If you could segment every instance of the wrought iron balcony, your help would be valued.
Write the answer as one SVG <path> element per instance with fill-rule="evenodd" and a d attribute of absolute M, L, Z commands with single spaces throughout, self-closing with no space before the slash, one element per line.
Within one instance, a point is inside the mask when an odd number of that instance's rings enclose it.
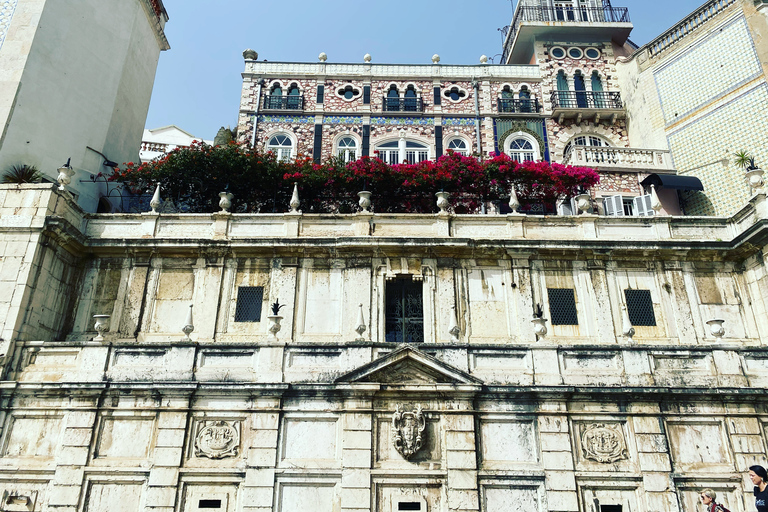
<path fill-rule="evenodd" d="M 553 109 L 603 109 L 618 110 L 624 108 L 619 92 L 603 92 L 581 91 L 553 91 L 551 98 Z"/>
<path fill-rule="evenodd" d="M 287 95 L 289 96 L 266 95 L 264 100 L 263 109 L 266 110 L 303 110 L 304 106 L 304 99 L 303 95 Z"/>
<path fill-rule="evenodd" d="M 382 110 L 385 112 L 423 112 L 424 107 L 422 98 L 394 98 L 384 97 Z"/>
<path fill-rule="evenodd" d="M 552 7 L 519 5 L 515 13 L 512 24 L 502 30 L 505 39 L 502 62 L 506 64 L 513 45 L 523 23 L 528 22 L 535 23 L 588 23 L 592 24 L 591 30 L 595 29 L 594 24 L 623 23 L 630 23 L 629 10 L 625 7 L 605 7 L 601 8 L 562 6 Z"/>
<path fill-rule="evenodd" d="M 506 99 L 502 98 L 497 100 L 499 113 L 538 113 L 541 109 L 541 105 L 537 98 L 531 99 Z"/>

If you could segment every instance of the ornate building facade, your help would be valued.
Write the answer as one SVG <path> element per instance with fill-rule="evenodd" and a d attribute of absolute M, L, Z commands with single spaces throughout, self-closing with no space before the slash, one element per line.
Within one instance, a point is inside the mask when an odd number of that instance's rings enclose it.
<path fill-rule="evenodd" d="M 598 167 L 602 175 L 593 213 L 575 215 L 569 202 L 557 205 L 558 215 L 510 214 L 380 214 L 367 211 L 349 215 L 286 213 L 264 214 L 87 214 L 68 193 L 47 185 L 0 186 L 0 281 L 9 294 L 0 294 L 0 467 L 1 511 L 299 512 L 459 512 L 694 512 L 701 488 L 711 487 L 732 512 L 751 511 L 751 484 L 744 473 L 751 464 L 766 464 L 768 361 L 768 199 L 760 184 L 731 216 L 681 216 L 679 191 L 701 193 L 699 179 L 679 175 L 662 139 L 632 147 L 637 120 L 621 70 L 639 59 L 627 38 L 631 26 L 625 9 L 587 2 L 520 4 L 508 33 L 504 64 L 399 66 L 355 64 L 261 62 L 247 50 L 238 136 L 284 158 L 377 155 L 391 163 L 434 158 L 450 150 L 484 155 L 501 150 L 520 160 L 536 158 Z M 643 206 L 650 184 L 655 184 L 661 205 Z M 748 0 L 723 7 L 746 11 L 756 6 Z M 717 11 L 711 19 L 723 21 L 730 11 Z"/>

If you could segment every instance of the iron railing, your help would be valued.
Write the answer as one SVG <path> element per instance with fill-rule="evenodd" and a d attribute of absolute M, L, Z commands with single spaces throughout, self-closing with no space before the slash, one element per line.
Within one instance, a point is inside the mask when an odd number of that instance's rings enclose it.
<path fill-rule="evenodd" d="M 265 97 L 263 106 L 264 110 L 303 110 L 304 106 L 304 97 L 301 95 L 290 95 L 286 96 L 280 95 L 266 95 Z"/>
<path fill-rule="evenodd" d="M 521 6 L 517 8 L 512 24 L 501 31 L 505 38 L 502 56 L 502 63 L 506 63 L 514 40 L 522 22 L 580 22 L 603 23 L 626 23 L 630 22 L 628 7 L 599 7 L 601 8 L 563 6 L 555 7 Z"/>
<path fill-rule="evenodd" d="M 423 112 L 424 107 L 422 98 L 394 98 L 384 97 L 382 110 L 385 112 Z"/>
<path fill-rule="evenodd" d="M 553 91 L 551 97 L 553 109 L 559 108 L 574 109 L 623 109 L 623 104 L 619 92 L 603 92 L 581 91 Z"/>
<path fill-rule="evenodd" d="M 685 36 L 708 21 L 734 3 L 736 0 L 711 0 L 700 7 L 686 18 L 646 45 L 651 56 L 655 55 L 670 47 Z"/>
<path fill-rule="evenodd" d="M 538 98 L 530 99 L 507 99 L 501 98 L 497 100 L 499 113 L 538 113 L 541 109 L 541 105 L 538 100 Z"/>

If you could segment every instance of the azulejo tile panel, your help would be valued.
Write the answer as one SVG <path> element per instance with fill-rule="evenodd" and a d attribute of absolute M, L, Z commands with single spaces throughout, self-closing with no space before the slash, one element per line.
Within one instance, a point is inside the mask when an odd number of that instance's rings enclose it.
<path fill-rule="evenodd" d="M 444 118 L 442 122 L 443 126 L 475 126 L 475 118 Z"/>
<path fill-rule="evenodd" d="M 659 69 L 654 74 L 665 121 L 668 125 L 715 99 L 724 95 L 759 75 L 761 71 L 761 66 L 744 16 L 735 19 L 724 27 L 701 41 L 692 49 Z"/>
<path fill-rule="evenodd" d="M 435 124 L 434 118 L 408 117 L 371 117 L 371 125 L 422 125 L 426 126 Z"/>
<path fill-rule="evenodd" d="M 0 0 L 0 49 L 2 47 L 10 26 L 14 13 L 16 9 L 18 0 Z"/>
<path fill-rule="evenodd" d="M 302 124 L 312 124 L 315 120 L 315 116 L 270 116 L 265 115 L 261 116 L 258 116 L 258 123 L 279 123 Z"/>
<path fill-rule="evenodd" d="M 768 85 L 764 83 L 667 136 L 674 159 L 674 163 L 680 174 L 694 175 L 702 181 L 705 199 L 699 194 L 692 196 L 686 206 L 686 213 L 691 215 L 714 214 L 725 216 L 730 215 L 742 207 L 750 192 L 743 171 L 733 165 L 733 153 L 743 149 L 754 155 L 758 163 L 768 162 L 768 117 L 764 114 L 768 109 Z M 714 213 L 708 201 L 716 208 Z"/>
<path fill-rule="evenodd" d="M 362 117 L 354 116 L 327 116 L 323 118 L 323 124 L 342 124 L 361 125 L 363 122 Z"/>

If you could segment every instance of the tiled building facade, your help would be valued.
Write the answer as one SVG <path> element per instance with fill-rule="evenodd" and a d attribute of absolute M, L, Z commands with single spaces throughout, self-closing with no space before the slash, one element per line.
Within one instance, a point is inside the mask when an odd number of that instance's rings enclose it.
<path fill-rule="evenodd" d="M 434 158 L 450 149 L 485 155 L 495 151 L 599 167 L 603 178 L 592 195 L 638 196 L 644 176 L 660 175 L 661 216 L 471 214 L 271 214 L 86 213 L 69 194 L 50 185 L 0 185 L 0 289 L 11 291 L 0 295 L 0 510 L 44 512 L 401 512 L 695 512 L 701 489 L 711 488 L 732 512 L 753 510 L 748 466 L 767 463 L 768 427 L 768 197 L 759 189 L 731 216 L 704 217 L 673 215 L 678 194 L 671 157 L 659 100 L 656 110 L 641 107 L 655 83 L 626 42 L 630 26 L 625 10 L 590 2 L 522 2 L 508 31 L 504 66 L 397 65 L 261 62 L 248 50 L 238 135 L 285 158 L 377 155 L 394 162 Z M 708 2 L 719 9 L 753 8 L 750 2 Z"/>

